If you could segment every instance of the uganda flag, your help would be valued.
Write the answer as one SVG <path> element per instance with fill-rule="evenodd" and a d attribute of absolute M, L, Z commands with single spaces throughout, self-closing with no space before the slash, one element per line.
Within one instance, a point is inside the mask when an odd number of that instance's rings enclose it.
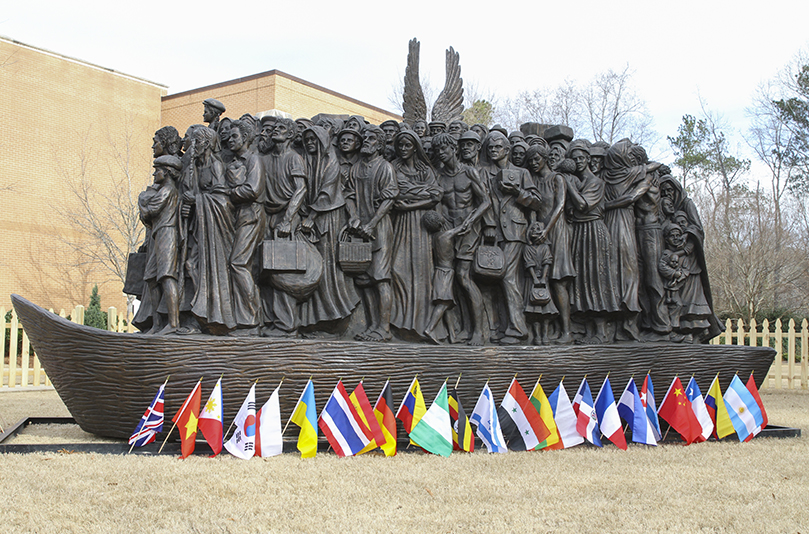
<path fill-rule="evenodd" d="M 449 390 L 448 404 L 450 416 L 452 423 L 453 450 L 470 452 L 474 452 L 474 435 L 471 428 L 470 422 L 464 411 L 456 390 L 453 388 Z"/>

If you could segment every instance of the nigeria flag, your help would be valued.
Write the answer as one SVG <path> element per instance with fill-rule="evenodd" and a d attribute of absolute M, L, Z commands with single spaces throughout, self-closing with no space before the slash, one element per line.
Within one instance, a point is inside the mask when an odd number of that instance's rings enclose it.
<path fill-rule="evenodd" d="M 431 406 L 410 433 L 410 439 L 419 446 L 431 453 L 447 457 L 451 454 L 453 447 L 451 417 L 450 419 L 446 381 L 439 392 Z"/>

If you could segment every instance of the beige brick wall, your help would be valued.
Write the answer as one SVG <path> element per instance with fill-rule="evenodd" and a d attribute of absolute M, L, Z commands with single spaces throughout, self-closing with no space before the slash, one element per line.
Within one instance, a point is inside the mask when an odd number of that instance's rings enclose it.
<path fill-rule="evenodd" d="M 0 228 L 4 237 L 0 243 L 0 305 L 10 306 L 10 293 L 16 292 L 43 306 L 68 309 L 79 303 L 87 304 L 93 283 L 99 283 L 103 307 L 114 305 L 122 309 L 125 301 L 120 282 L 111 282 L 111 275 L 103 270 L 78 266 L 64 239 L 76 240 L 81 238 L 63 218 L 63 213 L 84 213 L 69 185 L 70 180 L 78 180 L 83 172 L 98 194 L 109 196 L 114 182 L 122 179 L 127 168 L 132 181 L 133 199 L 151 179 L 151 137 L 160 124 L 160 97 L 167 92 L 163 86 L 5 39 L 0 39 L 0 126 Z M 103 204 L 99 196 L 94 203 L 99 211 Z"/>
<path fill-rule="evenodd" d="M 203 101 L 208 98 L 219 99 L 227 109 L 224 116 L 237 118 L 246 113 L 253 114 L 275 109 L 288 113 L 294 118 L 315 116 L 319 113 L 361 115 L 371 122 L 377 124 L 389 119 L 402 120 L 399 116 L 289 75 L 279 71 L 271 71 L 261 74 L 177 94 L 163 97 L 162 114 L 162 125 L 174 125 L 182 135 L 190 125 L 202 123 Z"/>

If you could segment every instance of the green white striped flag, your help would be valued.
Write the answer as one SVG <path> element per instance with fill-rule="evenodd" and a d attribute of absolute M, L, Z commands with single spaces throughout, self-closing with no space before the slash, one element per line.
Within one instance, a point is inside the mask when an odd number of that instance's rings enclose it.
<path fill-rule="evenodd" d="M 451 453 L 453 448 L 452 433 L 452 426 L 449 411 L 447 389 L 445 381 L 431 406 L 410 433 L 411 440 L 427 451 L 437 455 L 448 457 Z"/>

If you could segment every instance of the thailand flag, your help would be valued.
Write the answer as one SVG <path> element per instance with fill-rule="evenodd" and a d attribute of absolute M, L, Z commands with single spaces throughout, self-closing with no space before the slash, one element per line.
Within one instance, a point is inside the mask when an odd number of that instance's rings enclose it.
<path fill-rule="evenodd" d="M 160 387 L 153 400 L 143 415 L 128 441 L 130 445 L 141 447 L 153 442 L 157 433 L 161 432 L 164 418 L 164 389 L 166 384 L 165 382 Z"/>
<path fill-rule="evenodd" d="M 606 377 L 597 396 L 595 404 L 595 409 L 600 430 L 613 444 L 626 451 L 627 446 L 618 411 L 615 402 L 614 397 L 608 377 Z"/>
<path fill-rule="evenodd" d="M 690 402 L 693 411 L 701 427 L 701 439 L 697 441 L 706 441 L 710 436 L 714 429 L 713 421 L 707 408 L 700 390 L 694 377 L 692 376 L 686 389 L 686 395 Z"/>
<path fill-rule="evenodd" d="M 624 420 L 630 425 L 632 432 L 632 440 L 633 442 L 656 446 L 657 442 L 650 422 L 648 418 L 635 384 L 631 377 L 625 389 L 620 398 L 617 407 L 619 413 Z"/>
<path fill-rule="evenodd" d="M 651 425 L 654 437 L 658 441 L 660 441 L 662 437 L 658 416 L 657 407 L 655 401 L 653 385 L 651 377 L 648 373 L 646 376 L 640 392 L 640 396 L 642 404 L 646 411 L 647 416 Z"/>
<path fill-rule="evenodd" d="M 351 456 L 355 455 L 368 445 L 373 438 L 370 430 L 363 424 L 357 411 L 343 385 L 342 381 L 338 381 L 318 420 L 318 426 L 323 431 L 336 454 L 340 457 Z"/>
<path fill-rule="evenodd" d="M 579 400 L 579 407 L 577 415 L 577 423 L 576 428 L 578 433 L 593 444 L 600 447 L 602 446 L 597 418 L 597 414 L 595 409 L 589 385 L 585 377 L 582 381 L 575 397 Z M 575 400 L 574 402 L 574 411 L 575 409 Z"/>

